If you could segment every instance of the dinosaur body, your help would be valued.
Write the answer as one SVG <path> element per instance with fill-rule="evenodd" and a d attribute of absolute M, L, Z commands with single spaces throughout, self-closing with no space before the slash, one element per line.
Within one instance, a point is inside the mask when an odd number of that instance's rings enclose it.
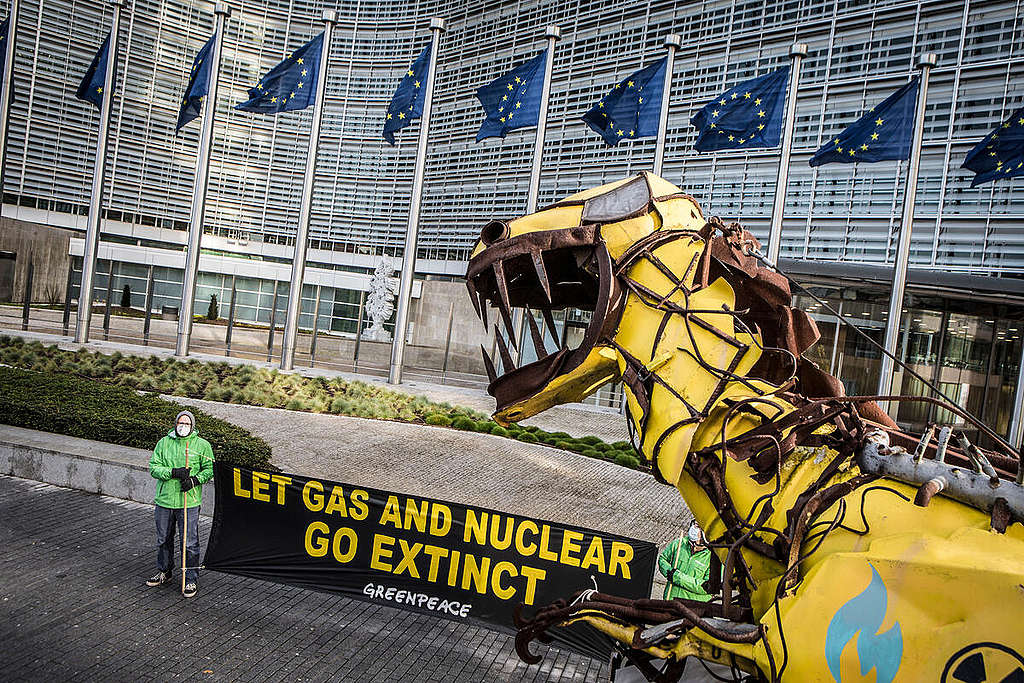
<path fill-rule="evenodd" d="M 581 400 L 608 381 L 623 381 L 633 442 L 658 480 L 676 487 L 705 531 L 723 567 L 723 604 L 715 607 L 642 601 L 643 619 L 606 597 L 540 612 L 523 633 L 537 635 L 549 626 L 585 620 L 647 658 L 668 662 L 648 670 L 669 681 L 687 656 L 725 663 L 767 680 L 802 681 L 860 680 L 874 668 L 876 681 L 989 680 L 1024 681 L 1024 659 L 1014 668 L 1024 649 L 1024 529 L 995 506 L 984 510 L 938 495 L 917 506 L 918 486 L 865 471 L 857 462 L 866 443 L 875 443 L 885 457 L 888 445 L 915 446 L 873 401 L 844 398 L 841 383 L 800 356 L 819 336 L 807 314 L 792 308 L 787 280 L 756 261 L 757 240 L 740 228 L 706 220 L 695 200 L 657 176 L 643 174 L 578 194 L 529 216 L 485 226 L 466 275 L 470 294 L 484 317 L 489 301 L 509 326 L 513 306 L 539 310 L 557 340 L 550 311 L 574 306 L 593 312 L 581 346 L 544 355 L 544 337 L 530 315 L 531 332 L 540 360 L 517 368 L 501 343 L 503 375 L 493 372 L 489 390 L 499 403 L 494 419 L 505 423 L 524 419 L 557 404 Z M 991 463 L 1005 474 L 1017 466 L 1011 457 L 991 455 Z M 980 659 L 989 663 L 988 678 L 964 678 Z M 967 465 L 967 453 L 950 452 L 950 463 Z M 1006 491 L 1018 485 L 1004 479 L 995 482 Z M 921 450 L 934 458 L 934 445 Z"/>

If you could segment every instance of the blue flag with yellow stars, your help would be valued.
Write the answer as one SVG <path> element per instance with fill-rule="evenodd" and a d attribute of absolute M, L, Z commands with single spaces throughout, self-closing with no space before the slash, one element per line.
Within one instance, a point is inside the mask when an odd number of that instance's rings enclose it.
<path fill-rule="evenodd" d="M 518 65 L 510 71 L 478 89 L 476 95 L 486 113 L 486 117 L 481 126 L 476 137 L 477 142 L 489 137 L 504 137 L 512 130 L 537 126 L 539 121 L 540 103 L 544 87 L 544 68 L 548 50 L 543 50 L 533 58 Z"/>
<path fill-rule="evenodd" d="M 1024 175 L 1024 107 L 1021 107 L 986 137 L 968 153 L 962 167 L 974 171 L 976 175 L 972 181 L 972 187 L 998 179 Z"/>
<path fill-rule="evenodd" d="M 383 130 L 383 137 L 391 145 L 395 144 L 394 132 L 410 125 L 414 119 L 418 119 L 422 116 L 425 98 L 426 84 L 430 61 L 431 46 L 429 43 L 421 52 L 414 62 L 406 71 L 388 107 Z"/>
<path fill-rule="evenodd" d="M 258 113 L 273 113 L 300 110 L 314 104 L 316 92 L 319 83 L 318 72 L 324 34 L 321 33 L 304 45 L 294 51 L 274 67 L 252 88 L 248 90 L 249 99 L 235 106 L 236 109 Z"/>
<path fill-rule="evenodd" d="M 711 101 L 692 117 L 691 123 L 699 132 L 694 147 L 699 152 L 738 148 L 772 148 L 780 143 L 786 91 L 790 72 L 789 65 L 759 77 L 745 81 Z"/>
<path fill-rule="evenodd" d="M 658 134 L 661 104 L 663 98 L 667 58 L 663 58 L 635 72 L 618 83 L 582 117 L 589 127 L 600 135 L 608 146 L 615 146 L 620 140 L 654 136 Z"/>
<path fill-rule="evenodd" d="M 200 116 L 202 103 L 209 90 L 209 83 L 211 64 L 209 56 L 217 38 L 215 33 L 196 55 L 191 69 L 189 82 L 184 94 L 178 117 L 175 132 L 177 132 L 188 123 Z"/>
<path fill-rule="evenodd" d="M 914 124 L 914 118 L 920 80 L 916 77 L 877 105 L 868 110 L 863 116 L 819 148 L 809 162 L 812 167 L 831 163 L 876 162 L 886 160 L 904 160 L 909 158 Z"/>
<path fill-rule="evenodd" d="M 109 34 L 94 57 L 77 90 L 76 95 L 77 99 L 93 103 L 98 109 L 102 109 L 103 90 L 109 56 L 110 38 Z"/>

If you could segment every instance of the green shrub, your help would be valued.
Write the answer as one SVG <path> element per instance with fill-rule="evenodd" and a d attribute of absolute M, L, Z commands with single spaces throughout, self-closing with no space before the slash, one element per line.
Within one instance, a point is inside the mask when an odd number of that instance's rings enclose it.
<path fill-rule="evenodd" d="M 427 416 L 424 421 L 428 424 L 439 426 L 449 426 L 452 424 L 452 420 L 448 417 L 439 413 L 434 413 Z"/>
<path fill-rule="evenodd" d="M 495 426 L 490 430 L 490 434 L 497 436 L 504 437 L 509 437 L 509 431 L 499 425 L 495 424 Z"/>
<path fill-rule="evenodd" d="M 577 440 L 583 443 L 594 446 L 603 442 L 599 437 L 593 436 L 584 436 L 582 437 L 578 437 Z"/>
<path fill-rule="evenodd" d="M 592 448 L 583 448 L 578 451 L 578 453 L 587 457 L 600 459 L 601 457 L 600 452 Z"/>
<path fill-rule="evenodd" d="M 481 420 L 476 423 L 476 431 L 484 433 L 490 433 L 498 424 L 491 420 Z"/>
<path fill-rule="evenodd" d="M 45 374 L 0 366 L 0 392 L 5 398 L 0 404 L 0 423 L 150 450 L 170 430 L 176 415 L 184 407 L 151 394 L 141 395 L 132 389 L 63 374 Z M 271 449 L 267 443 L 243 429 L 190 407 L 196 416 L 198 432 L 211 443 L 216 457 L 227 463 L 266 469 L 270 467 Z"/>
<path fill-rule="evenodd" d="M 635 456 L 625 453 L 621 453 L 615 457 L 614 462 L 619 465 L 635 469 L 640 469 L 640 461 Z"/>
<path fill-rule="evenodd" d="M 516 437 L 519 441 L 527 443 L 538 443 L 539 439 L 530 432 L 528 431 L 523 431 L 516 435 Z"/>
<path fill-rule="evenodd" d="M 550 436 L 555 438 L 559 440 L 567 440 L 573 438 L 567 433 L 563 432 L 559 431 L 560 432 L 550 432 Z"/>
<path fill-rule="evenodd" d="M 454 428 L 466 431 L 476 431 L 477 423 L 473 420 L 464 416 L 459 416 L 452 420 L 451 425 Z"/>
<path fill-rule="evenodd" d="M 293 398 L 286 403 L 286 409 L 295 411 L 304 410 L 306 407 L 305 403 L 299 399 Z"/>
<path fill-rule="evenodd" d="M 617 441 L 609 445 L 618 450 L 628 451 L 632 451 L 633 447 L 631 443 L 627 441 Z"/>
<path fill-rule="evenodd" d="M 568 442 L 563 440 L 564 441 L 557 441 L 554 445 L 555 447 L 563 450 L 572 451 L 574 450 L 574 445 Z"/>

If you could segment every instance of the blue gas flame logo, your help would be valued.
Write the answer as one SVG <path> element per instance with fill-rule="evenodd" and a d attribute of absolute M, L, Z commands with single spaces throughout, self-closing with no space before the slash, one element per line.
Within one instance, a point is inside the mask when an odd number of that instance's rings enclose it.
<path fill-rule="evenodd" d="M 875 667 L 877 683 L 891 683 L 901 663 L 903 644 L 899 621 L 884 633 L 877 633 L 887 612 L 887 590 L 882 579 L 873 566 L 869 565 L 872 570 L 872 579 L 866 589 L 843 605 L 833 617 L 827 629 L 825 645 L 825 656 L 831 673 L 836 683 L 841 683 L 840 657 L 843 649 L 853 638 L 857 636 L 857 651 L 860 663 L 862 677 Z"/>

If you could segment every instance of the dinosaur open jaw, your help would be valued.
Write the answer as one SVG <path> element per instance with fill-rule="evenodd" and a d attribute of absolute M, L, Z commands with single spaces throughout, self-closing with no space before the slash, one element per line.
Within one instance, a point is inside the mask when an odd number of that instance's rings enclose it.
<path fill-rule="evenodd" d="M 513 352 L 501 335 L 496 333 L 502 373 L 498 374 L 494 360 L 482 349 L 489 380 L 488 392 L 496 399 L 499 412 L 540 392 L 556 377 L 569 372 L 581 364 L 609 324 L 617 323 L 620 305 L 608 251 L 597 237 L 597 226 L 591 225 L 556 230 L 532 232 L 503 239 L 502 224 L 495 222 L 484 228 L 482 240 L 487 247 L 470 261 L 467 273 L 467 285 L 471 299 L 485 325 L 500 318 L 510 340 L 515 340 L 513 309 L 524 308 L 528 334 L 537 352 L 538 360 L 520 366 L 515 363 Z M 558 334 L 552 311 L 573 308 L 591 312 L 591 320 L 579 345 L 572 350 L 560 343 L 566 336 Z M 543 334 L 531 311 L 541 312 L 548 335 Z"/>

